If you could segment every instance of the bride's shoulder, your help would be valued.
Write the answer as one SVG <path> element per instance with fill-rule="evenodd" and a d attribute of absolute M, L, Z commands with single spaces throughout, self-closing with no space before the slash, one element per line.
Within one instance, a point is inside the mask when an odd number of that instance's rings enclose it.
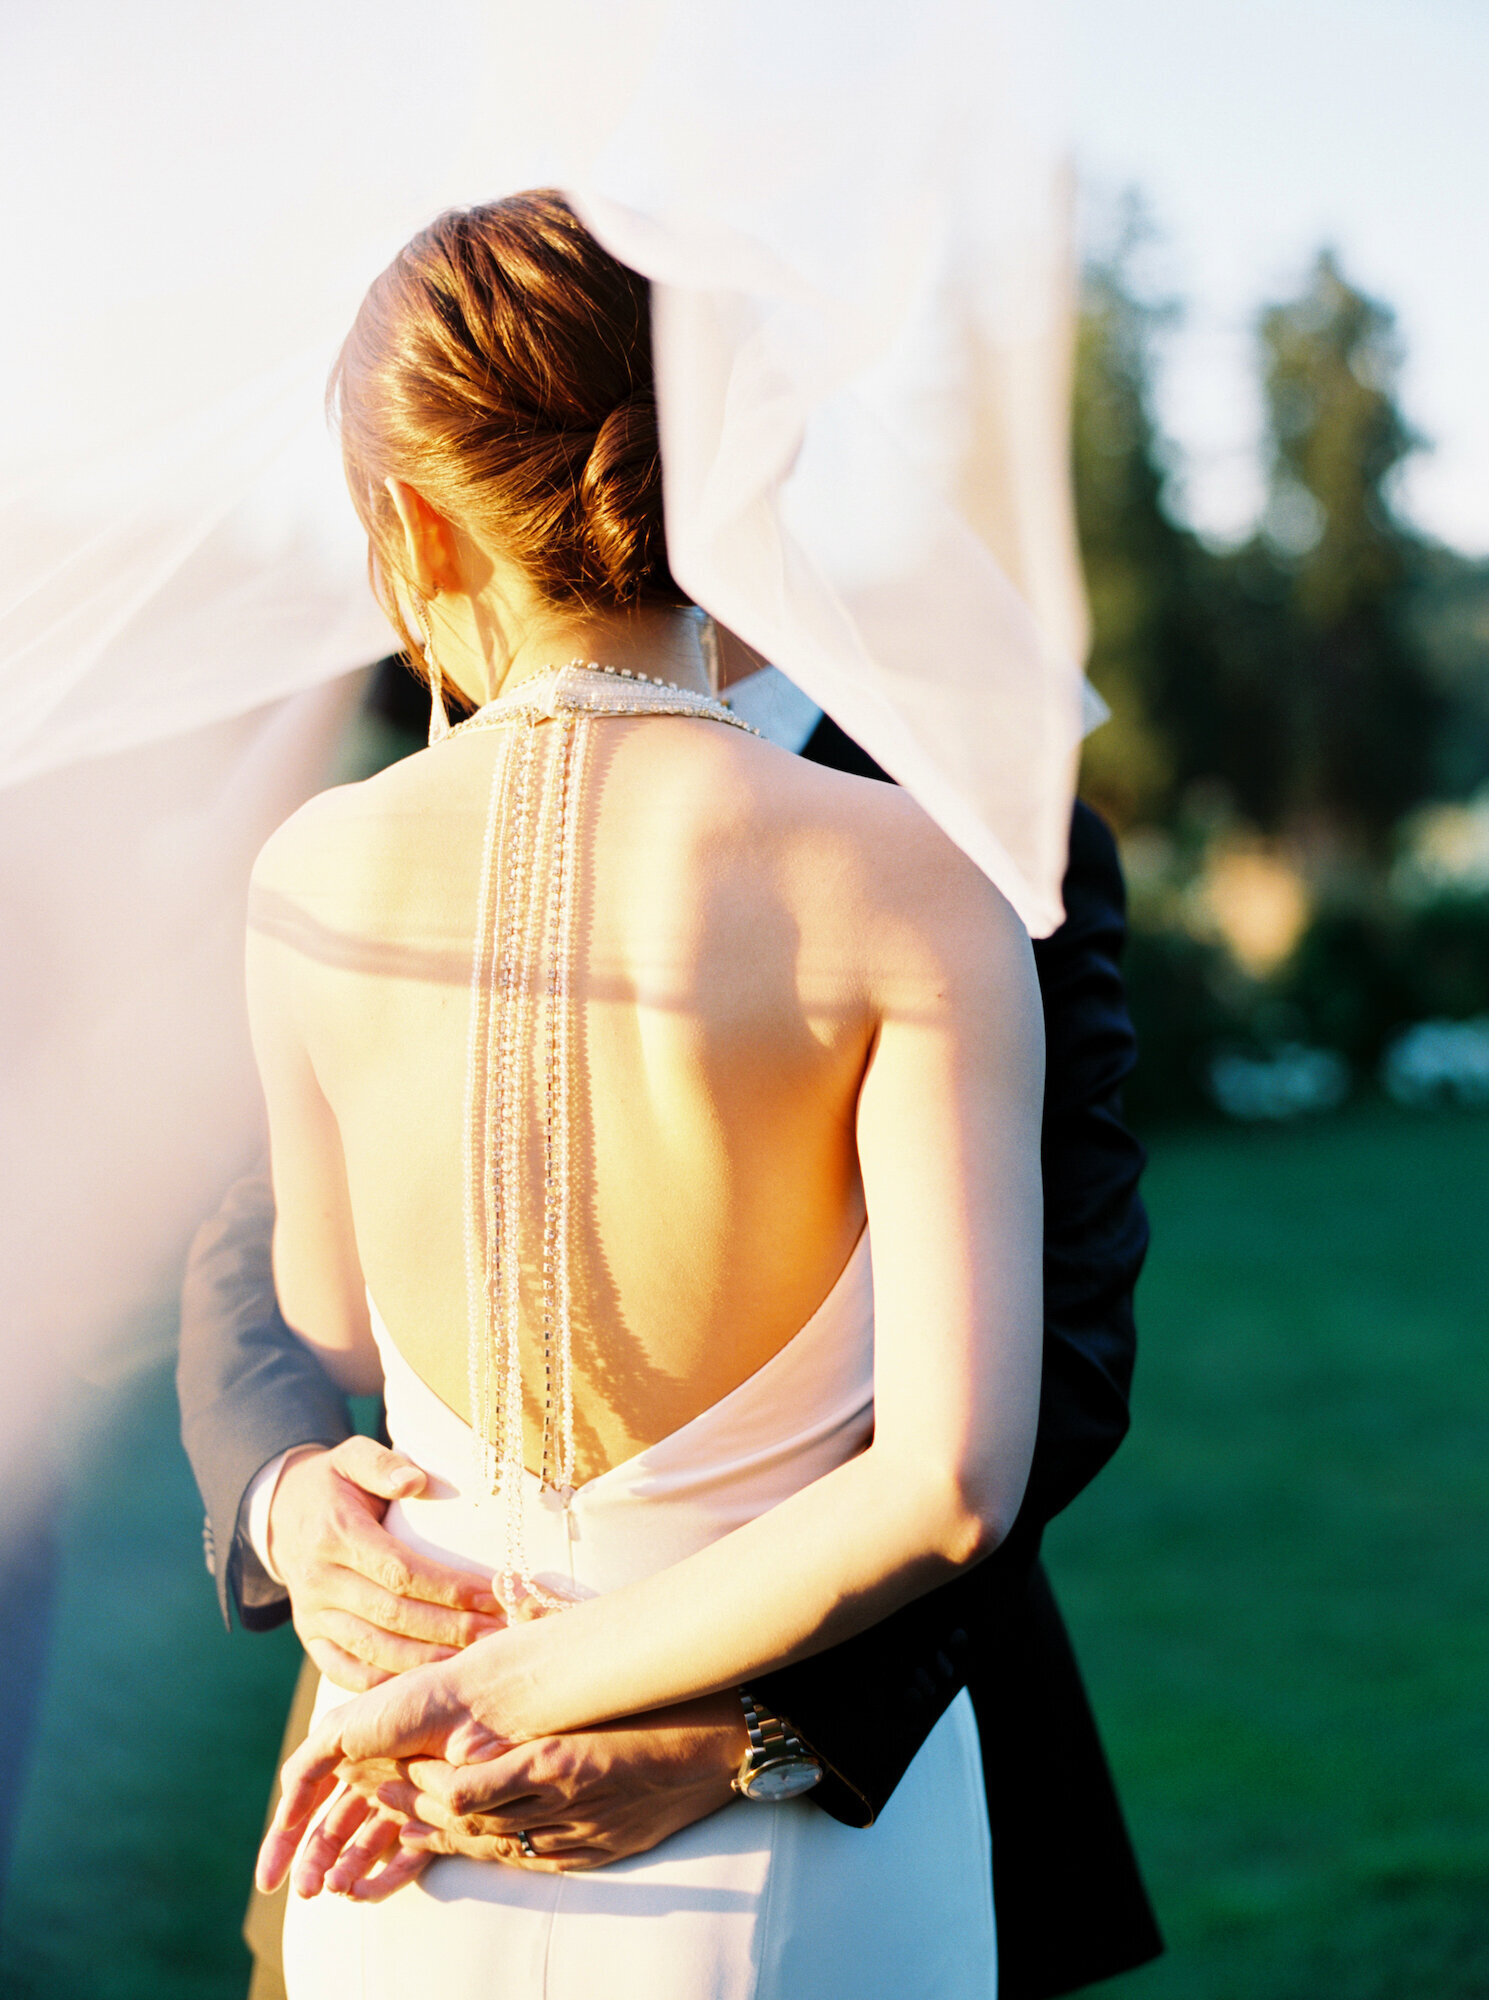
<path fill-rule="evenodd" d="M 972 898 L 1008 909 L 1005 899 L 916 799 L 899 785 L 819 765 L 801 757 L 775 752 L 761 767 L 764 809 L 778 820 L 785 841 L 836 850 L 846 864 L 856 862 L 875 899 L 893 905 L 909 898 L 918 903 L 931 890 L 936 900 Z"/>
<path fill-rule="evenodd" d="M 856 943 L 852 954 L 880 964 L 922 958 L 928 966 L 976 959 L 1003 962 L 1028 955 L 1026 929 L 1003 894 L 909 793 L 897 785 L 825 767 L 758 743 L 755 756 L 738 760 L 745 793 L 739 845 L 743 862 L 772 853 L 788 900 L 804 916 Z"/>
<path fill-rule="evenodd" d="M 419 760 L 411 758 L 358 782 L 337 785 L 313 796 L 277 828 L 259 852 L 252 874 L 252 894 L 259 900 L 272 896 L 300 904 L 313 904 L 328 917 L 341 910 L 360 917 L 368 897 L 377 894 L 400 847 L 408 845 L 408 830 L 427 809 L 416 775 L 406 767 Z"/>
<path fill-rule="evenodd" d="M 326 888 L 345 872 L 349 861 L 363 839 L 375 813 L 375 802 L 367 796 L 373 780 L 332 787 L 311 797 L 276 828 L 260 850 L 251 875 L 254 889 L 289 894 Z"/>

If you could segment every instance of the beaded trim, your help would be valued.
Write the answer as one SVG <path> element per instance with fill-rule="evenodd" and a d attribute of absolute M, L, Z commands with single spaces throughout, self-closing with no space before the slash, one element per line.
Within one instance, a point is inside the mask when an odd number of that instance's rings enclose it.
<path fill-rule="evenodd" d="M 472 731 L 508 726 L 531 715 L 553 720 L 567 712 L 611 715 L 676 714 L 717 721 L 759 737 L 761 733 L 716 697 L 626 669 L 577 660 L 544 670 L 490 702 L 449 731 L 450 739 Z"/>
<path fill-rule="evenodd" d="M 602 716 L 691 715 L 759 733 L 712 696 L 620 670 L 576 661 L 533 677 L 453 728 L 449 737 L 497 727 L 503 732 L 488 791 L 471 979 L 464 1130 L 464 1231 L 468 1313 L 468 1382 L 479 1491 L 493 1496 L 503 1515 L 502 1593 L 510 1604 L 525 1596 L 550 1609 L 567 1602 L 535 1583 L 527 1560 L 523 1527 L 525 1460 L 520 1326 L 522 1221 L 530 1113 L 541 1126 L 541 1185 L 529 1205 L 541 1213 L 540 1331 L 542 1368 L 541 1485 L 567 1508 L 574 1495 L 572 1196 L 575 905 L 584 786 L 594 720 Z"/>

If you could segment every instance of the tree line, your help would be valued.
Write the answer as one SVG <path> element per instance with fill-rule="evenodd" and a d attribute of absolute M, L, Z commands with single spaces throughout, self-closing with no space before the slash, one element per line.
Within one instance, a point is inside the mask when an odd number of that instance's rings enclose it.
<path fill-rule="evenodd" d="M 1430 541 L 1404 520 L 1393 497 L 1401 466 L 1421 445 L 1396 400 L 1402 354 L 1393 311 L 1352 284 L 1332 250 L 1320 250 L 1298 295 L 1258 314 L 1256 348 L 1265 411 L 1266 509 L 1242 545 L 1217 550 L 1185 526 L 1168 503 L 1175 460 L 1154 416 L 1155 347 L 1169 308 L 1143 300 L 1131 278 L 1138 233 L 1131 228 L 1113 254 L 1087 271 L 1073 428 L 1078 510 L 1095 633 L 1090 670 L 1114 717 L 1088 744 L 1084 790 L 1121 827 L 1174 824 L 1197 785 L 1221 786 L 1245 822 L 1308 851 L 1333 850 L 1366 864 L 1384 861 L 1401 816 L 1424 799 L 1466 797 L 1489 777 L 1489 568 Z"/>
<path fill-rule="evenodd" d="M 1489 1064 L 1489 874 L 1424 899 L 1403 893 L 1399 855 L 1428 810 L 1475 797 L 1489 839 L 1489 567 L 1433 541 L 1404 518 L 1397 499 L 1401 467 L 1423 446 L 1399 406 L 1402 347 L 1393 311 L 1352 283 L 1336 253 L 1321 249 L 1296 294 L 1257 313 L 1254 349 L 1264 412 L 1265 508 L 1242 543 L 1218 547 L 1191 530 L 1172 501 L 1179 464 L 1155 414 L 1157 354 L 1173 306 L 1153 303 L 1137 279 L 1145 244 L 1140 223 L 1086 273 L 1073 427 L 1077 506 L 1094 628 L 1090 673 L 1113 715 L 1087 742 L 1081 788 L 1125 836 L 1135 903 L 1128 976 L 1144 1054 L 1131 1101 L 1143 1118 L 1213 1108 L 1224 1063 L 1252 1063 L 1262 1097 L 1293 1075 L 1351 1079 L 1350 1089 L 1387 1074 L 1414 1022 L 1461 1021 L 1483 1044 L 1473 1062 Z M 1282 942 L 1270 960 L 1248 963 L 1240 931 L 1212 921 L 1219 898 L 1247 893 L 1263 946 L 1268 922 Z M 1141 854 L 1166 857 L 1145 888 Z"/>

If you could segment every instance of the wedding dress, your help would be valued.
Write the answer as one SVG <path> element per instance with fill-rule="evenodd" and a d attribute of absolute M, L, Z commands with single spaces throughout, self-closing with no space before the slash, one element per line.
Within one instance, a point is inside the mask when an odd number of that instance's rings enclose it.
<path fill-rule="evenodd" d="M 976 1724 L 964 1692 L 931 1735 L 873 1828 L 845 1828 L 805 1798 L 770 1806 L 740 1799 L 641 1856 L 591 1871 L 554 1875 L 452 1857 L 435 1860 L 416 1883 L 371 1906 L 324 1894 L 308 1902 L 291 1896 L 283 1942 L 289 2000 L 677 2000 L 994 2000 L 996 1981 L 988 1824 Z M 872 1426 L 872 1288 L 866 1235 L 824 1303 L 800 1333 L 742 1385 L 664 1440 L 578 1488 L 567 1511 L 529 1474 L 524 1511 L 529 1553 L 540 1577 L 603 1591 L 662 1568 L 753 1517 L 861 1449 Z M 499 1523 L 470 1491 L 470 1430 L 403 1361 L 374 1309 L 373 1324 L 386 1370 L 387 1420 L 393 1443 L 430 1472 L 430 1496 L 393 1505 L 386 1520 L 396 1538 L 443 1561 L 496 1569 L 502 1557 Z M 347 1697 L 323 1681 L 318 1714 Z"/>
<path fill-rule="evenodd" d="M 739 1799 L 643 1855 L 592 1871 L 552 1874 L 446 1856 L 382 1904 L 290 1896 L 283 1958 L 289 2000 L 616 2000 L 995 2000 L 996 1962 L 988 1819 L 976 1722 L 964 1691 L 932 1732 L 873 1828 L 844 1828 L 806 1798 L 771 1805 Z M 424 1495 L 389 1507 L 386 1526 L 401 1541 L 443 1562 L 500 1575 L 519 1557 L 524 1578 L 559 1601 L 611 1590 L 666 1568 L 751 1520 L 862 1451 L 873 1432 L 874 1317 L 868 1229 L 826 1297 L 802 1329 L 738 1387 L 658 1442 L 584 1483 L 542 1478 L 522 1465 L 492 1493 L 491 1429 L 473 1430 L 412 1370 L 369 1296 L 370 1319 L 383 1364 L 389 1437 L 429 1475 Z M 525 729 L 494 782 L 486 879 L 535 885 L 538 945 L 553 939 L 547 876 L 564 877 L 553 847 L 571 803 L 562 785 L 550 831 L 512 829 L 526 800 L 543 801 L 547 779 L 531 760 L 548 755 L 548 773 L 582 767 L 583 749 L 553 747 L 562 731 Z M 587 730 L 601 713 L 704 711 L 703 699 L 679 690 L 621 688 L 571 667 L 523 690 L 524 713 L 510 697 L 478 713 L 474 725 L 557 719 Z M 491 1009 L 497 1107 L 510 1052 L 483 982 L 490 967 L 517 989 L 543 989 L 534 967 L 504 960 L 504 914 L 477 922 L 472 1050 L 485 1006 Z M 494 1129 L 475 1168 L 478 1187 L 503 1167 L 503 1132 Z M 528 1012 L 526 1043 L 540 1065 L 544 1022 Z M 316 1716 L 347 1698 L 323 1680 Z M 472 1411 L 487 1401 L 473 1375 Z M 524 866 L 504 874 L 509 851 Z"/>

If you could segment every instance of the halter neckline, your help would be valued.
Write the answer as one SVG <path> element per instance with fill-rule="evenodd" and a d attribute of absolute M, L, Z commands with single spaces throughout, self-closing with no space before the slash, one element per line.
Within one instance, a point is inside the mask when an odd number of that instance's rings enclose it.
<path fill-rule="evenodd" d="M 523 719 L 542 719 L 564 714 L 631 716 L 643 714 L 689 715 L 726 724 L 757 736 L 761 733 L 732 710 L 724 701 L 695 689 L 625 669 L 577 659 L 568 663 L 544 668 L 482 706 L 449 732 L 450 737 Z"/>

